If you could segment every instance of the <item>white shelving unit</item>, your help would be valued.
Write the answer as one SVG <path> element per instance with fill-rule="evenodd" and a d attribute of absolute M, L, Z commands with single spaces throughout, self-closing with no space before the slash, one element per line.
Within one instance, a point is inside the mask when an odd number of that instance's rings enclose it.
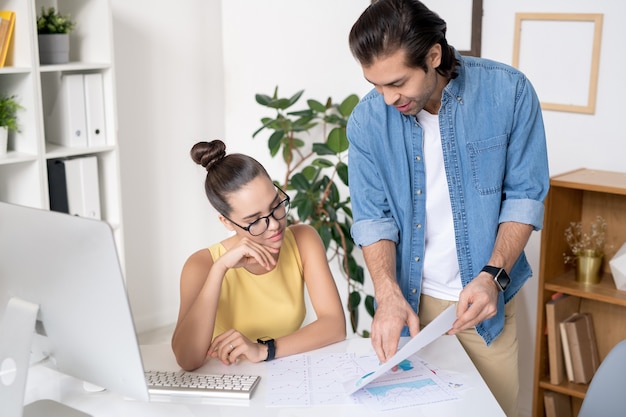
<path fill-rule="evenodd" d="M 48 159 L 84 156 L 96 156 L 98 161 L 100 197 L 102 219 L 108 222 L 114 230 L 120 255 L 123 256 L 123 239 L 115 87 L 113 56 L 113 42 L 111 8 L 108 0 L 0 0 L 0 10 L 13 10 L 16 14 L 13 42 L 4 68 L 0 68 L 0 94 L 17 95 L 17 100 L 24 109 L 18 113 L 19 132 L 10 134 L 7 156 L 0 156 L 0 201 L 50 210 L 48 187 L 47 163 Z M 64 74 L 84 74 L 97 73 L 102 74 L 105 112 L 106 145 L 95 147 L 63 147 L 46 141 L 44 121 L 52 108 L 51 97 Z M 70 14 L 77 26 L 70 35 L 70 63 L 61 65 L 39 65 L 36 19 L 42 8 L 53 6 L 63 14 Z"/>

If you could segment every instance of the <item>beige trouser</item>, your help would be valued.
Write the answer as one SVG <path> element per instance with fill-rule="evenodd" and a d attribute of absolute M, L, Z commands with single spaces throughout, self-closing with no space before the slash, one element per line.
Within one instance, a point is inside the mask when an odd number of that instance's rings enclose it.
<path fill-rule="evenodd" d="M 466 351 L 496 399 L 508 417 L 517 417 L 518 413 L 519 372 L 518 365 L 518 344 L 515 317 L 514 299 L 505 305 L 505 323 L 503 332 L 488 346 L 474 328 L 465 330 L 457 334 L 458 339 Z M 422 294 L 420 301 L 419 311 L 420 325 L 425 326 L 450 305 L 456 302 L 438 299 Z"/>

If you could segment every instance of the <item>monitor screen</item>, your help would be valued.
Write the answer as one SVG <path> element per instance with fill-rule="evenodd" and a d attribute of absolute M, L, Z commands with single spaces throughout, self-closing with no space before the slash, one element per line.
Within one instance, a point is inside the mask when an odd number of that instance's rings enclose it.
<path fill-rule="evenodd" d="M 138 343 L 112 229 L 106 222 L 0 202 L 0 329 L 0 401 L 3 405 L 3 416 L 21 416 L 27 371 L 33 355 L 45 355 L 44 363 L 63 373 L 130 397 L 148 401 L 148 395 Z M 9 402 L 18 403 L 19 411 L 10 412 Z"/>

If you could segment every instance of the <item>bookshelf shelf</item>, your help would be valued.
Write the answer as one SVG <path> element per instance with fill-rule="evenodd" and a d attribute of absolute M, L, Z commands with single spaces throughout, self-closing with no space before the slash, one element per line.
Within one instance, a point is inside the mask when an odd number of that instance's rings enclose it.
<path fill-rule="evenodd" d="M 118 253 L 123 256 L 123 226 L 121 208 L 121 182 L 119 178 L 119 143 L 118 145 L 113 43 L 113 30 L 110 0 L 0 0 L 0 10 L 14 11 L 16 16 L 15 30 L 11 47 L 4 67 L 0 69 L 0 94 L 15 95 L 23 110 L 17 113 L 20 131 L 10 134 L 7 155 L 0 155 L 0 201 L 43 209 L 50 209 L 50 200 L 48 188 L 48 159 L 96 156 L 98 164 L 98 184 L 102 219 L 113 226 L 118 246 Z M 54 107 L 58 103 L 60 80 L 67 74 L 101 74 L 102 110 L 97 114 L 104 119 L 103 125 L 106 141 L 81 147 L 64 147 L 50 142 L 50 116 Z M 36 17 L 43 7 L 54 7 L 63 14 L 70 14 L 77 26 L 70 35 L 70 63 L 57 65 L 40 65 L 39 59 Z M 89 101 L 85 87 L 84 99 L 86 110 Z M 85 121 L 91 115 L 85 110 Z M 101 103 L 92 99 L 90 103 Z"/>
<path fill-rule="evenodd" d="M 544 226 L 541 237 L 540 262 L 538 277 L 538 295 L 533 400 L 533 417 L 545 417 L 544 392 L 555 392 L 569 396 L 573 416 L 577 416 L 589 384 L 577 384 L 566 381 L 559 384 L 550 383 L 550 369 L 546 328 L 546 304 L 558 292 L 581 298 L 579 312 L 590 313 L 592 317 L 600 360 L 604 359 L 612 347 L 626 337 L 626 291 L 620 291 L 615 286 L 608 262 L 626 240 L 626 173 L 584 169 L 581 169 L 551 177 L 551 187 L 545 202 Z M 564 236 L 565 229 L 573 222 L 590 223 L 598 214 L 606 220 L 608 226 L 606 252 L 603 262 L 601 282 L 592 286 L 577 283 L 572 265 L 565 264 L 563 255 L 568 249 Z"/>

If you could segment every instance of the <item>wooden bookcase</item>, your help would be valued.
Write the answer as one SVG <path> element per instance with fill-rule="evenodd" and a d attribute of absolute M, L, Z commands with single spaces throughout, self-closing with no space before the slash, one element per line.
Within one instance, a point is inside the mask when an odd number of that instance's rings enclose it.
<path fill-rule="evenodd" d="M 545 416 L 544 401 L 544 392 L 552 391 L 570 395 L 573 417 L 577 415 L 587 390 L 588 384 L 574 384 L 566 381 L 558 385 L 549 383 L 549 369 L 546 324 L 545 305 L 554 293 L 559 292 L 581 297 L 580 312 L 591 312 L 601 361 L 617 343 L 626 338 L 626 291 L 617 290 L 610 272 L 609 261 L 626 240 L 626 173 L 622 173 L 585 169 L 578 170 L 551 177 L 549 192 L 545 202 L 544 226 L 542 230 L 538 281 L 537 328 L 535 349 L 533 411 L 534 416 L 541 417 Z M 594 285 L 579 284 L 575 279 L 575 271 L 571 265 L 565 264 L 563 254 L 569 250 L 563 234 L 571 222 L 581 221 L 586 225 L 590 224 L 598 214 L 607 221 L 607 245 L 603 262 L 601 283 Z"/>

